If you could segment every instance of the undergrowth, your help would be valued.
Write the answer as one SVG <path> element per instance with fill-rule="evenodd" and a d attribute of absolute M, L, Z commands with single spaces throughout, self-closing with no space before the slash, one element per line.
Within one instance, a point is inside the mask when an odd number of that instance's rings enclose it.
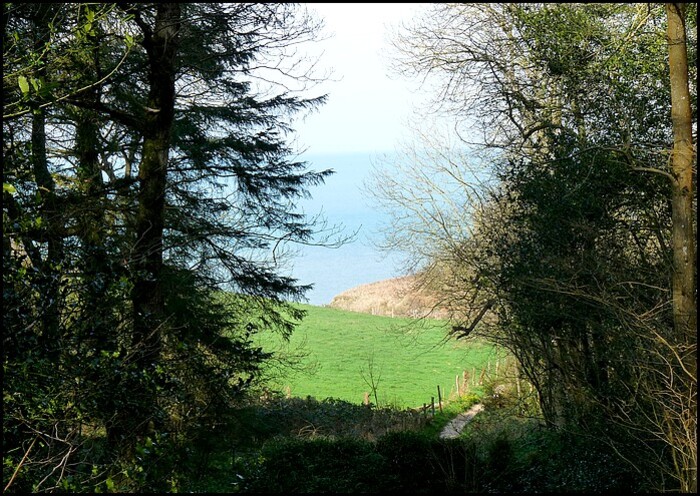
<path fill-rule="evenodd" d="M 194 492 L 261 493 L 391 493 L 558 492 L 643 492 L 649 487 L 608 448 L 577 433 L 556 432 L 548 428 L 528 410 L 528 405 L 509 397 L 504 389 L 488 384 L 481 399 L 485 407 L 456 439 L 440 439 L 438 434 L 451 418 L 473 405 L 478 397 L 468 396 L 444 405 L 442 413 L 426 418 L 407 428 L 408 419 L 416 419 L 416 412 L 353 404 L 333 399 L 318 401 L 312 399 L 278 398 L 238 411 L 234 445 L 219 450 L 211 457 L 206 469 L 198 471 L 182 489 Z"/>

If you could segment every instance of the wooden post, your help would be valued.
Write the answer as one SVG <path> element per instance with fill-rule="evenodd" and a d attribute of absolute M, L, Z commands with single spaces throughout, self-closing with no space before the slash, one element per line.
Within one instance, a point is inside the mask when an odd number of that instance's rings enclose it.
<path fill-rule="evenodd" d="M 364 392 L 364 404 L 365 406 L 369 406 L 370 401 L 369 400 L 369 392 Z"/>
<path fill-rule="evenodd" d="M 461 396 L 460 386 L 459 379 L 459 375 L 456 375 L 455 380 L 456 394 L 458 398 Z"/>
<path fill-rule="evenodd" d="M 439 384 L 437 387 L 438 397 L 438 405 L 441 413 L 443 413 L 442 408 L 442 399 L 441 392 Z"/>
<path fill-rule="evenodd" d="M 435 398 L 433 397 L 431 397 L 431 402 L 432 414 L 433 418 L 435 414 Z"/>

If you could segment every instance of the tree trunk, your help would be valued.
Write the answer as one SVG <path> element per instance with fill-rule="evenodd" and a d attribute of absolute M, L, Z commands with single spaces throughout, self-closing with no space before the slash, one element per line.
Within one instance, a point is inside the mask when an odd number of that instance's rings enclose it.
<path fill-rule="evenodd" d="M 695 275 L 695 241 L 693 211 L 693 176 L 692 172 L 694 157 L 690 98 L 688 82 L 688 69 L 685 24 L 685 4 L 670 3 L 665 5 L 668 22 L 667 32 L 669 48 L 669 61 L 671 90 L 672 118 L 674 141 L 672 156 L 672 226 L 673 270 L 672 285 L 674 326 L 679 347 L 680 365 L 686 375 L 682 382 L 689 385 L 690 411 L 684 420 L 692 424 L 682 426 L 691 436 L 685 447 L 676 447 L 686 452 L 681 474 L 682 490 L 695 493 L 697 488 L 697 440 L 696 436 L 697 414 L 697 321 Z"/>
<path fill-rule="evenodd" d="M 168 160 L 174 116 L 177 40 L 180 23 L 180 6 L 176 3 L 164 3 L 158 5 L 153 29 L 136 13 L 136 21 L 143 31 L 144 37 L 143 45 L 148 55 L 150 88 L 145 110 L 143 154 L 139 167 L 139 179 L 138 208 L 136 216 L 136 242 L 133 252 L 134 285 L 132 293 L 133 315 L 133 333 L 130 353 L 134 354 L 134 362 L 143 378 L 136 386 L 133 397 L 123 412 L 122 427 L 128 427 L 130 431 L 121 433 L 129 437 L 146 433 L 150 422 L 158 424 L 154 383 L 155 369 L 159 358 L 165 317 L 162 281 L 164 214 Z"/>

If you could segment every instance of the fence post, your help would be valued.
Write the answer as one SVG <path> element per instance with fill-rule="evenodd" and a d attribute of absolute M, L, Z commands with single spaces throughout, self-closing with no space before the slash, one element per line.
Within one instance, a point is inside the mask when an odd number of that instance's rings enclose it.
<path fill-rule="evenodd" d="M 438 405 L 441 413 L 443 413 L 442 408 L 442 399 L 440 387 L 441 386 L 437 385 L 438 399 Z"/>

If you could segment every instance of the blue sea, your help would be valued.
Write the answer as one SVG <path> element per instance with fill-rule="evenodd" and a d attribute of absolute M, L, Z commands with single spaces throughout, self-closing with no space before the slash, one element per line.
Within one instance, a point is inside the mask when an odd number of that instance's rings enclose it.
<path fill-rule="evenodd" d="M 318 171 L 332 168 L 336 172 L 326 180 L 325 184 L 314 187 L 310 190 L 313 199 L 301 201 L 300 206 L 307 215 L 323 214 L 329 226 L 342 225 L 344 234 L 356 234 L 352 241 L 338 248 L 307 246 L 296 247 L 298 254 L 291 260 L 290 273 L 301 284 L 313 284 L 313 288 L 306 295 L 309 304 L 321 306 L 328 304 L 337 294 L 359 285 L 399 276 L 402 257 L 399 253 L 386 254 L 376 247 L 376 242 L 381 240 L 380 229 L 387 219 L 386 214 L 375 207 L 370 196 L 365 191 L 365 184 L 370 181 L 372 166 L 381 157 L 371 153 L 353 153 L 349 154 L 306 155 L 301 158 L 308 163 L 309 169 Z"/>

